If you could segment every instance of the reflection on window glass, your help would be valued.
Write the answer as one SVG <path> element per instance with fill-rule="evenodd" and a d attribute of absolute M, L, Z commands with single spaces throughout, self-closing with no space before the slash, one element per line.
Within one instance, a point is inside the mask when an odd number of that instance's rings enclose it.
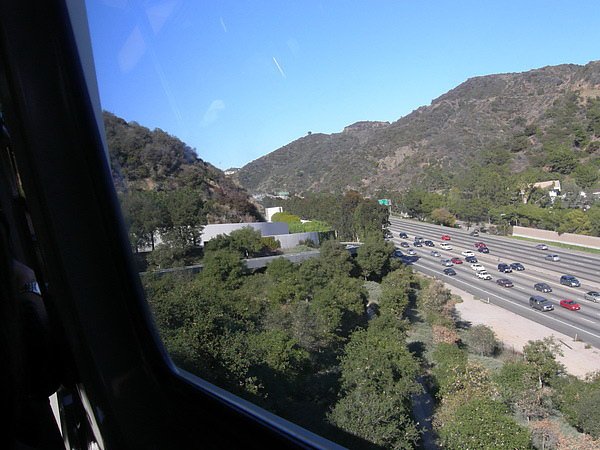
<path fill-rule="evenodd" d="M 589 26 L 567 35 L 560 33 L 583 17 L 600 19 L 600 5 L 543 7 L 507 1 L 501 8 L 475 3 L 432 5 L 406 2 L 349 3 L 308 1 L 295 4 L 218 2 L 103 0 L 87 4 L 113 177 L 147 298 L 166 349 L 180 367 L 336 442 L 356 448 L 593 448 L 599 436 L 596 417 L 600 377 L 575 378 L 600 366 L 577 367 L 563 358 L 556 338 L 538 338 L 572 331 L 584 339 L 580 351 L 600 346 L 598 323 L 576 317 L 598 309 L 590 300 L 577 312 L 558 307 L 567 291 L 548 294 L 556 310 L 533 316 L 526 304 L 536 282 L 559 283 L 549 276 L 543 249 L 504 238 L 516 229 L 600 236 L 599 174 L 600 162 L 600 62 L 590 62 L 597 38 Z M 579 256 L 572 272 L 587 290 L 598 287 L 591 257 Z M 518 342 L 489 320 L 492 311 L 527 334 L 541 326 L 531 341 Z M 571 261 L 567 249 L 552 264 Z M 560 316 L 561 328 L 545 318 Z"/>

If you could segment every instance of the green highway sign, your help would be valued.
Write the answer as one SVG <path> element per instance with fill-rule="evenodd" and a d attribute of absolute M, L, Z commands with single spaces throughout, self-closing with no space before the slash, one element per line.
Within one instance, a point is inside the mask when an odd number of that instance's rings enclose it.
<path fill-rule="evenodd" d="M 391 200 L 389 199 L 379 199 L 378 202 L 379 204 L 387 206 L 391 206 Z"/>

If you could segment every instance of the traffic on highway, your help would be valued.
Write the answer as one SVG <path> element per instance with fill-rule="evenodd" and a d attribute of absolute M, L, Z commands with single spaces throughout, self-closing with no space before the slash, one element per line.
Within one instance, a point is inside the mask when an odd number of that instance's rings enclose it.
<path fill-rule="evenodd" d="M 554 330 L 600 348 L 600 257 L 590 254 L 503 237 L 477 233 L 394 217 L 390 217 L 392 238 L 398 250 L 396 255 L 416 270 L 454 286 L 481 299 L 502 307 Z M 431 241 L 433 246 L 413 245 L 426 240 Z"/>

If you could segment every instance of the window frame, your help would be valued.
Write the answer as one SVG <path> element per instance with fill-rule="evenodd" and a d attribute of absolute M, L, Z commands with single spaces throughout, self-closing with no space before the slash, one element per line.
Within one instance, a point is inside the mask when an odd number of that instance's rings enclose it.
<path fill-rule="evenodd" d="M 155 328 L 136 269 L 108 164 L 84 2 L 73 0 L 20 1 L 0 0 L 0 96 L 11 138 L 10 146 L 15 158 L 39 252 L 42 256 L 44 281 L 49 284 L 44 296 L 52 307 L 66 338 L 64 366 L 71 374 L 70 393 L 81 399 L 92 428 L 102 448 L 195 448 L 199 446 L 214 448 L 343 448 L 337 445 L 176 367 L 165 350 Z"/>

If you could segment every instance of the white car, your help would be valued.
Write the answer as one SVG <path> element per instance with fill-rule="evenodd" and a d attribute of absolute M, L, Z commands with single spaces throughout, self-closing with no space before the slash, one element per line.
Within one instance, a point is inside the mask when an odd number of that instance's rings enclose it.
<path fill-rule="evenodd" d="M 466 257 L 471 257 L 475 256 L 474 252 L 470 251 L 471 250 L 467 250 L 460 253 L 462 254 L 462 255 Z"/>
<path fill-rule="evenodd" d="M 477 263 L 474 263 L 469 266 L 474 270 L 478 272 L 487 270 L 482 265 Z"/>
<path fill-rule="evenodd" d="M 445 250 L 452 250 L 452 246 L 446 243 L 442 243 L 441 245 L 440 243 L 440 248 L 444 249 Z"/>
<path fill-rule="evenodd" d="M 487 271 L 483 270 L 478 272 L 477 273 L 477 277 L 484 280 L 491 280 L 492 278 L 492 277 Z"/>

